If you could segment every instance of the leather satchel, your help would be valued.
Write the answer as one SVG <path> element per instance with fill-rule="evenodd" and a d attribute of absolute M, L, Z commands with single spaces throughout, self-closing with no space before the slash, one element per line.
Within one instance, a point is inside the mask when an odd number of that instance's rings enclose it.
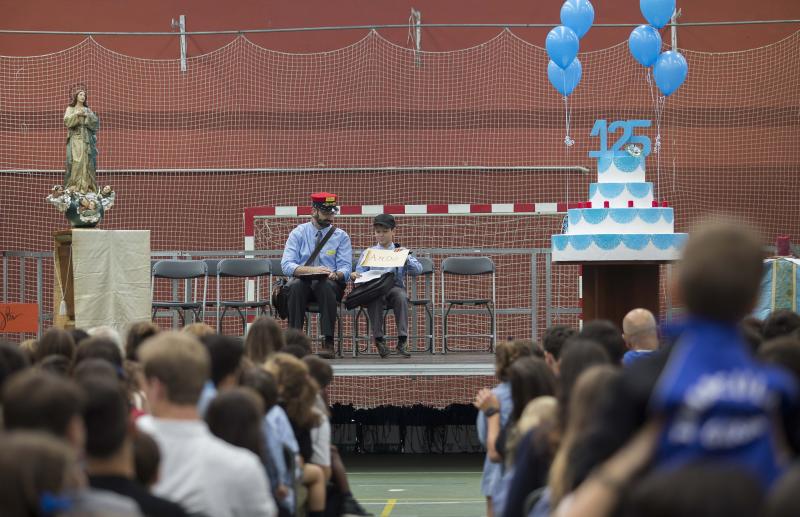
<path fill-rule="evenodd" d="M 289 293 L 288 284 L 290 279 L 286 278 L 281 278 L 272 290 L 271 297 L 271 303 L 275 311 L 276 316 L 280 319 L 288 319 L 288 301 Z M 322 248 L 335 231 L 335 227 L 332 227 L 316 246 L 309 258 L 304 265 L 307 266 L 311 265 L 319 254 Z"/>
<path fill-rule="evenodd" d="M 394 272 L 385 272 L 380 277 L 361 284 L 357 284 L 343 300 L 343 302 L 347 310 L 351 310 L 357 307 L 365 305 L 379 298 L 384 296 L 391 290 L 395 283 L 395 276 Z"/>

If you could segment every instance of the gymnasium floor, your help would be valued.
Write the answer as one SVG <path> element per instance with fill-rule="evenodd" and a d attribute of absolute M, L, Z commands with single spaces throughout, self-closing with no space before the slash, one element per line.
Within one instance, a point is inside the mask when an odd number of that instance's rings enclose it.
<path fill-rule="evenodd" d="M 485 515 L 485 500 L 480 493 L 480 480 L 484 454 L 436 455 L 399 455 L 369 455 L 347 456 L 343 458 L 348 471 L 352 491 L 366 509 L 380 517 L 480 517 Z"/>

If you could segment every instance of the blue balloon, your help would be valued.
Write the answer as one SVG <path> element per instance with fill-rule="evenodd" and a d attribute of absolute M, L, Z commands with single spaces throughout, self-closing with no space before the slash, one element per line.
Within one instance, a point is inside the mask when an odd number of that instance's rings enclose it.
<path fill-rule="evenodd" d="M 640 25 L 633 30 L 629 38 L 629 49 L 634 58 L 641 64 L 646 67 L 652 66 L 657 60 L 661 50 L 662 42 L 660 34 L 656 29 L 649 25 Z"/>
<path fill-rule="evenodd" d="M 579 47 L 579 39 L 574 30 L 564 26 L 557 26 L 550 31 L 546 38 L 546 48 L 548 56 L 562 69 L 566 69 L 573 61 L 577 55 Z"/>
<path fill-rule="evenodd" d="M 640 9 L 645 19 L 653 26 L 658 29 L 663 28 L 670 20 L 675 10 L 676 4 L 675 0 L 640 0 Z"/>
<path fill-rule="evenodd" d="M 594 9 L 589 0 L 566 0 L 561 9 L 560 14 L 561 23 L 575 32 L 580 39 L 587 33 L 593 22 L 594 18 Z"/>
<path fill-rule="evenodd" d="M 677 51 L 668 51 L 661 54 L 658 58 L 653 69 L 653 74 L 656 84 L 665 97 L 671 95 L 686 79 L 688 72 L 688 64 L 684 57 Z"/>
<path fill-rule="evenodd" d="M 579 83 L 582 75 L 582 67 L 578 58 L 575 58 L 571 64 L 565 69 L 560 68 L 554 61 L 549 61 L 547 71 L 549 80 L 555 89 L 564 96 L 569 96 Z"/>

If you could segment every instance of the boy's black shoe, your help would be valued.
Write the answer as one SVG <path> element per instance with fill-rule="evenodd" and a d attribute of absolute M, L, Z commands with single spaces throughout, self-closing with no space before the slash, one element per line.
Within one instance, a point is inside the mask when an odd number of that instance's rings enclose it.
<path fill-rule="evenodd" d="M 407 341 L 407 336 L 400 336 L 397 343 L 396 352 L 399 355 L 406 358 L 410 358 L 411 354 L 407 351 L 406 347 Z"/>
<path fill-rule="evenodd" d="M 390 353 L 385 344 L 385 340 L 382 338 L 375 338 L 375 345 L 381 358 L 385 358 L 390 355 Z"/>

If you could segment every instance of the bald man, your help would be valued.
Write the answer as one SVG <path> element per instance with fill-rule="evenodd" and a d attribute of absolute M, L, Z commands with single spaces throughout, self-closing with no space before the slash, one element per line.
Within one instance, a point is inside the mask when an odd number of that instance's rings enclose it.
<path fill-rule="evenodd" d="M 630 311 L 623 319 L 623 335 L 626 345 L 629 350 L 623 355 L 623 364 L 628 365 L 639 358 L 657 349 L 659 345 L 657 326 L 654 316 L 649 310 L 642 308 L 638 308 Z"/>

